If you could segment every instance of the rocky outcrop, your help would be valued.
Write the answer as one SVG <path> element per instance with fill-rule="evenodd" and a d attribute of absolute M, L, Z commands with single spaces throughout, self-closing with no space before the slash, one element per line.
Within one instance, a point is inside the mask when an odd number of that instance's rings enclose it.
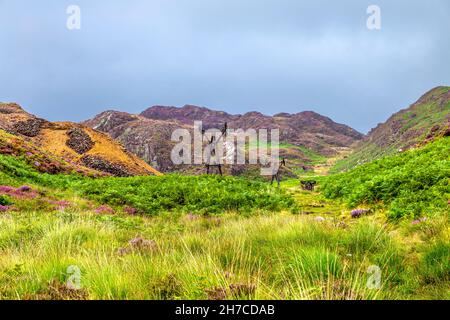
<path fill-rule="evenodd" d="M 22 109 L 19 105 L 12 103 L 0 103 L 0 128 L 4 134 L 0 146 L 0 153 L 14 155 L 18 154 L 25 155 L 31 165 L 42 172 L 54 173 L 67 172 L 91 173 L 95 175 L 107 174 L 121 176 L 144 175 L 159 175 L 160 173 L 134 154 L 128 151 L 119 143 L 106 134 L 83 125 L 69 122 L 51 122 L 38 118 Z"/>
<path fill-rule="evenodd" d="M 173 130 L 183 128 L 192 131 L 194 121 L 202 121 L 204 129 L 215 128 L 221 129 L 226 121 L 229 129 L 280 129 L 281 142 L 293 145 L 280 151 L 283 156 L 308 163 L 309 159 L 300 148 L 305 148 L 326 156 L 336 154 L 336 148 L 347 147 L 364 136 L 348 126 L 335 123 L 330 119 L 310 111 L 295 114 L 281 113 L 273 117 L 257 112 L 251 112 L 241 115 L 232 115 L 222 111 L 217 111 L 202 107 L 187 105 L 181 108 L 174 107 L 156 106 L 147 109 L 138 116 L 116 111 L 106 111 L 87 121 L 84 124 L 107 133 L 119 141 L 131 152 L 137 155 L 159 170 L 166 172 L 176 171 L 181 168 L 173 165 L 170 159 L 170 153 L 174 145 L 170 138 Z M 193 172 L 197 172 L 193 168 L 189 168 Z"/>
<path fill-rule="evenodd" d="M 67 134 L 69 138 L 66 142 L 66 145 L 79 154 L 84 154 L 93 148 L 94 144 L 95 144 L 92 140 L 89 135 L 85 133 L 82 129 L 78 128 L 75 128 L 68 131 Z"/>
<path fill-rule="evenodd" d="M 233 115 L 220 111 L 216 111 L 201 107 L 187 105 L 181 108 L 171 107 L 155 106 L 148 109 L 141 113 L 141 116 L 151 119 L 160 120 L 175 120 L 187 125 L 193 125 L 193 121 L 202 121 L 205 129 L 212 128 L 221 128 L 226 121 L 229 128 L 240 129 L 246 130 L 250 128 L 257 129 L 280 129 L 280 137 L 281 141 L 307 147 L 312 150 L 327 156 L 335 153 L 335 147 L 348 147 L 353 143 L 362 139 L 364 135 L 345 125 L 336 123 L 330 119 L 312 111 L 306 111 L 294 114 L 280 113 L 274 116 L 265 115 L 259 112 L 251 112 L 241 115 Z"/>
<path fill-rule="evenodd" d="M 46 121 L 42 119 L 36 118 L 32 118 L 30 119 L 26 119 L 28 120 L 18 122 L 13 125 L 13 132 L 16 133 L 21 134 L 28 137 L 34 137 L 38 136 L 41 131 L 42 126 L 46 123 Z"/>
<path fill-rule="evenodd" d="M 112 163 L 99 156 L 84 155 L 81 159 L 82 163 L 89 168 L 94 169 L 98 171 L 110 173 L 111 175 L 119 177 L 126 177 L 134 175 L 127 170 L 123 165 L 117 164 Z"/>
<path fill-rule="evenodd" d="M 176 121 L 148 119 L 144 117 L 135 115 L 130 115 L 122 112 L 112 111 L 108 111 L 100 114 L 93 119 L 84 122 L 84 124 L 107 133 L 113 138 L 125 146 L 128 151 L 143 159 L 150 165 L 158 170 L 165 172 L 177 171 L 170 158 L 170 154 L 175 142 L 171 142 L 171 136 L 173 131 L 180 128 L 190 129 L 190 127 L 181 123 Z"/>

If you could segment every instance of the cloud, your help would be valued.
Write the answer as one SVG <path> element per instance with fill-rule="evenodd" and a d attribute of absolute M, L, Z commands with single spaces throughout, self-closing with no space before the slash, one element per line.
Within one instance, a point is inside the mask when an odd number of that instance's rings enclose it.
<path fill-rule="evenodd" d="M 432 87 L 450 83 L 450 64 L 446 63 L 450 52 L 450 42 L 448 38 L 450 5 L 447 0 L 415 1 L 377 1 L 345 0 L 341 1 L 255 0 L 176 0 L 96 1 L 78 0 L 82 15 L 82 30 L 69 32 L 66 27 L 68 1 L 35 2 L 22 0 L 0 0 L 0 73 L 1 100 L 17 101 L 36 114 L 54 120 L 84 120 L 103 110 L 113 108 L 136 113 L 153 104 L 173 105 L 198 104 L 235 113 L 257 110 L 268 114 L 314 110 L 362 131 L 367 131 L 399 109 L 407 106 Z M 371 3 L 381 7 L 382 28 L 379 32 L 366 29 L 366 9 Z"/>

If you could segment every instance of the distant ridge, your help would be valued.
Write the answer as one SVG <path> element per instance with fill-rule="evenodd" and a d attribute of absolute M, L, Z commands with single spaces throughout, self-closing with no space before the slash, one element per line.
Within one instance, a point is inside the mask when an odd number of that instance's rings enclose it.
<path fill-rule="evenodd" d="M 179 169 L 172 166 L 170 159 L 170 152 L 172 148 L 171 133 L 178 128 L 192 129 L 194 121 L 202 121 L 205 129 L 212 128 L 221 128 L 227 121 L 229 129 L 280 129 L 280 138 L 285 147 L 281 150 L 282 156 L 291 157 L 298 165 L 311 163 L 311 154 L 319 156 L 333 156 L 342 148 L 347 148 L 365 136 L 346 125 L 336 123 L 330 119 L 312 111 L 305 111 L 294 114 L 280 113 L 275 116 L 270 116 L 257 112 L 248 112 L 242 115 L 234 115 L 221 111 L 216 111 L 208 108 L 191 105 L 186 105 L 180 108 L 171 106 L 154 106 L 144 110 L 139 116 L 117 111 L 106 111 L 83 123 L 88 126 L 105 132 L 122 143 L 129 151 L 134 153 L 156 168 L 165 172 L 175 171 Z"/>
<path fill-rule="evenodd" d="M 422 145 L 427 142 L 442 136 L 450 135 L 450 87 L 446 86 L 439 86 L 427 92 L 409 107 L 394 114 L 384 123 L 380 124 L 369 132 L 367 136 L 357 145 L 354 152 L 347 158 L 337 164 L 335 168 L 336 171 L 347 170 L 357 165 L 368 162 L 381 157 Z"/>

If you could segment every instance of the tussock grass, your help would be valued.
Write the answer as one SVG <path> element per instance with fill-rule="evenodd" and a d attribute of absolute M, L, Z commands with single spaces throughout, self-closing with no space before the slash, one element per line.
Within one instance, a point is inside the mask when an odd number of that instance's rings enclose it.
<path fill-rule="evenodd" d="M 35 197 L 2 197 L 2 202 L 13 207 L 0 213 L 0 299 L 423 299 L 449 299 L 449 265 L 450 257 L 448 215 L 440 213 L 443 206 L 415 223 L 405 218 L 392 222 L 391 213 L 383 206 L 372 206 L 371 214 L 353 220 L 345 204 L 317 193 L 299 191 L 298 181 L 282 182 L 282 189 L 270 188 L 267 184 L 240 179 L 213 177 L 185 177 L 177 176 L 119 179 L 91 179 L 74 175 L 50 175 L 38 173 L 18 159 L 0 155 L 0 185 L 18 186 L 29 184 Z M 346 173 L 337 177 L 328 188 L 340 192 L 354 182 Z M 368 287 L 375 268 L 380 271 L 380 286 Z M 96 213 L 96 208 L 106 203 L 115 208 L 110 212 Z M 80 287 L 73 287 L 74 270 L 80 274 Z M 71 204 L 56 209 L 53 200 L 64 200 Z M 126 213 L 125 206 L 132 205 L 138 210 L 135 216 Z"/>
<path fill-rule="evenodd" d="M 336 226 L 332 219 L 318 224 L 312 217 L 292 215 L 288 213 L 244 217 L 231 213 L 215 217 L 192 217 L 184 215 L 151 218 L 116 216 L 105 217 L 87 213 L 72 213 L 71 217 L 39 212 L 12 212 L 0 216 L 0 298 L 5 299 L 37 299 L 56 298 L 121 299 L 209 299 L 219 298 L 238 299 L 381 299 L 414 298 L 414 290 L 420 288 L 422 297 L 439 298 L 445 296 L 444 281 L 448 271 L 448 245 L 437 239 L 433 245 L 424 245 L 414 264 L 410 256 L 417 254 L 402 247 L 401 237 L 369 217 L 353 222 L 345 229 Z M 66 270 L 71 264 L 80 268 L 82 288 L 76 296 L 63 290 L 70 276 Z M 122 255 L 117 252 L 120 248 L 129 246 L 129 241 L 137 236 L 155 241 L 156 248 L 149 250 L 138 250 Z M 382 273 L 382 286 L 378 289 L 370 289 L 366 286 L 369 275 L 366 269 L 372 265 L 378 265 Z"/>

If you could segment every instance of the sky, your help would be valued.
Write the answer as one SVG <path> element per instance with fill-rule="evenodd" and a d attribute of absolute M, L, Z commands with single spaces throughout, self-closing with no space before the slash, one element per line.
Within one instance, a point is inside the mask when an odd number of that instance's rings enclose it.
<path fill-rule="evenodd" d="M 409 106 L 427 91 L 438 85 L 450 85 L 450 0 L 369 0 L 132 0 L 70 0 L 0 0 L 0 101 L 18 103 L 30 112 L 53 121 L 61 120 L 82 121 L 111 108 L 136 114 L 153 105 L 181 106 L 192 104 L 236 114 L 255 110 L 270 115 L 282 112 L 294 113 L 312 110 L 364 132 L 385 121 L 391 114 Z M 381 30 L 367 29 L 367 7 L 377 4 L 381 15 Z M 72 16 L 66 12 L 70 4 L 80 7 L 80 29 L 67 29 L 67 20 Z"/>

